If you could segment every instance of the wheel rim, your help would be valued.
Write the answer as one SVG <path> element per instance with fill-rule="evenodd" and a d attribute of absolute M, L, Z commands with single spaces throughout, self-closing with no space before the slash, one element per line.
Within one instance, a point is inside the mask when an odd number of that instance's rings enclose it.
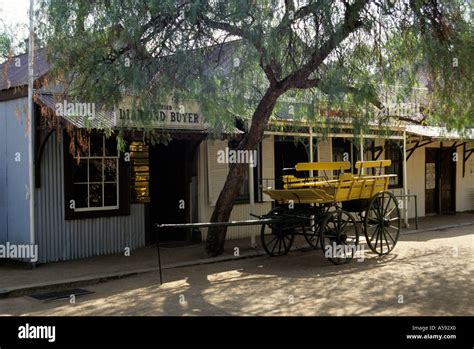
<path fill-rule="evenodd" d="M 329 210 L 329 207 L 322 207 L 314 210 L 315 213 L 313 214 L 314 218 L 313 224 L 310 224 L 307 228 L 305 234 L 304 232 L 304 237 L 307 242 L 312 248 L 317 249 L 320 247 L 322 248 L 321 241 L 321 234 L 320 236 L 321 225 L 324 218 Z"/>
<path fill-rule="evenodd" d="M 315 221 L 315 224 L 309 226 L 307 230 L 306 228 L 306 233 L 304 233 L 304 237 L 307 242 L 312 248 L 316 249 L 320 246 L 321 246 L 320 232 L 321 224 Z"/>
<path fill-rule="evenodd" d="M 268 225 L 266 224 L 262 226 L 261 237 L 262 245 L 267 254 L 271 256 L 277 256 L 286 255 L 290 249 L 293 243 L 294 237 L 294 228 L 290 227 L 283 227 L 276 224 L 272 224 Z"/>
<path fill-rule="evenodd" d="M 380 255 L 385 255 L 391 252 L 397 243 L 401 224 L 398 203 L 394 195 L 389 192 L 380 192 L 371 200 L 365 216 L 364 231 L 368 247 L 374 252 Z"/>
<path fill-rule="evenodd" d="M 355 254 L 358 243 L 358 230 L 355 219 L 350 213 L 340 209 L 329 213 L 328 213 L 322 225 L 321 234 L 321 242 L 324 254 L 327 259 L 336 265 L 348 263 L 351 261 Z"/>
<path fill-rule="evenodd" d="M 263 224 L 261 230 L 261 242 L 264 249 L 269 256 L 277 256 L 286 255 L 292 246 L 294 239 L 294 231 L 296 227 L 294 223 L 292 224 L 286 223 L 283 217 L 281 222 L 272 224 Z M 277 207 L 268 213 L 268 217 L 278 217 L 284 215 L 284 209 Z"/>

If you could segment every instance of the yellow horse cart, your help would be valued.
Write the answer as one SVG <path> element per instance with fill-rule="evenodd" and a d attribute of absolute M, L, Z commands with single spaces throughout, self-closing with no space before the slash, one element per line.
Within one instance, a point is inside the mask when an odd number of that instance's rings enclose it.
<path fill-rule="evenodd" d="M 385 255 L 392 251 L 398 240 L 401 223 L 398 202 L 394 195 L 388 191 L 389 179 L 396 175 L 384 174 L 384 169 L 391 164 L 391 160 L 381 160 L 377 161 L 358 161 L 355 165 L 358 174 L 349 173 L 352 165 L 348 162 L 332 162 L 298 163 L 294 169 L 297 175 L 283 175 L 283 189 L 265 188 L 264 193 L 270 196 L 277 203 L 277 207 L 261 218 L 273 218 L 270 223 L 261 225 L 261 242 L 266 252 L 271 256 L 285 255 L 290 249 L 296 235 L 302 235 L 313 248 L 321 248 L 327 259 L 336 264 L 348 263 L 359 252 L 359 229 L 363 230 L 367 246 L 374 252 L 380 255 Z"/>

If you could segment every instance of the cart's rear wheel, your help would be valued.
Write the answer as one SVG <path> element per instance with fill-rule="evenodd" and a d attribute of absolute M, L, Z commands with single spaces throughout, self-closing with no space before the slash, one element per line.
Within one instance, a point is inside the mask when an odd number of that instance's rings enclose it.
<path fill-rule="evenodd" d="M 310 224 L 309 225 L 304 233 L 304 237 L 306 241 L 312 248 L 317 249 L 320 247 L 322 248 L 320 235 L 322 223 L 326 215 L 329 210 L 330 206 L 321 206 L 314 209 L 313 220 L 309 220 Z"/>
<path fill-rule="evenodd" d="M 292 219 L 288 220 L 283 217 L 282 216 L 281 221 L 275 223 L 262 225 L 260 237 L 262 245 L 267 254 L 271 256 L 277 256 L 286 255 L 292 246 L 294 239 L 294 233 L 298 225 Z M 285 211 L 280 208 L 276 208 L 269 212 L 267 216 L 270 218 L 275 218 L 281 216 Z M 302 227 L 303 231 L 304 234 L 304 227 Z"/>
<path fill-rule="evenodd" d="M 383 191 L 376 194 L 371 200 L 366 212 L 364 222 L 364 232 L 368 247 L 374 252 L 380 255 L 385 255 L 391 252 L 395 246 L 398 240 L 401 225 L 400 212 L 397 199 L 391 192 Z"/>
<path fill-rule="evenodd" d="M 328 213 L 325 218 L 321 226 L 321 240 L 324 256 L 335 265 L 349 263 L 355 255 L 359 239 L 358 228 L 355 219 L 352 214 L 341 209 L 336 209 L 336 210 Z"/>
<path fill-rule="evenodd" d="M 321 223 L 319 220 L 319 222 L 315 220 L 315 221 L 310 224 L 311 225 L 307 227 L 305 234 L 304 232 L 304 237 L 306 241 L 312 248 L 317 249 L 321 246 L 320 231 L 321 227 Z"/>

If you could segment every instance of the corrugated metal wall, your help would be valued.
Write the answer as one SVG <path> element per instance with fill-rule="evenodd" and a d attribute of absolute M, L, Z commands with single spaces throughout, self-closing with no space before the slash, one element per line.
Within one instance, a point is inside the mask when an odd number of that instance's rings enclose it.
<path fill-rule="evenodd" d="M 75 259 L 112 253 L 121 252 L 127 247 L 132 249 L 145 245 L 145 210 L 143 204 L 131 204 L 130 216 L 121 216 L 101 218 L 71 220 L 65 221 L 64 216 L 63 150 L 62 144 L 58 143 L 55 132 L 49 140 L 45 148 L 41 165 L 41 188 L 37 190 L 36 203 L 36 240 L 39 250 L 39 262 L 46 262 Z"/>
<path fill-rule="evenodd" d="M 0 102 L 0 243 L 4 243 L 8 241 L 15 244 L 30 244 L 29 212 L 29 202 L 27 198 L 27 192 L 29 180 L 28 173 L 28 141 L 26 129 L 27 121 L 27 98 L 19 98 L 17 99 Z"/>

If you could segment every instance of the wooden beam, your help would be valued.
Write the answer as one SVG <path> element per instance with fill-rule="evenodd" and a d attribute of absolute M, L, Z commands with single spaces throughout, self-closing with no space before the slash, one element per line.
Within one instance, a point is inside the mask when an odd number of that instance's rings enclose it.
<path fill-rule="evenodd" d="M 55 128 L 49 130 L 45 137 L 41 140 L 38 146 L 38 150 L 35 159 L 35 187 L 40 189 L 41 185 L 41 174 L 40 167 L 45 146 L 46 146 L 48 140 L 53 133 L 57 129 Z"/>
<path fill-rule="evenodd" d="M 378 160 L 374 161 L 357 161 L 355 165 L 355 168 L 358 169 L 375 168 L 380 167 L 386 167 L 391 165 L 391 160 Z"/>
<path fill-rule="evenodd" d="M 465 175 L 465 165 L 470 156 L 474 153 L 474 148 L 466 149 L 466 142 L 464 142 L 463 145 L 463 159 L 462 176 L 464 179 Z"/>
<path fill-rule="evenodd" d="M 16 87 L 1 91 L 0 92 L 0 102 L 2 101 L 6 101 L 23 97 L 27 97 L 28 95 L 28 91 L 27 86 L 18 86 L 20 87 Z"/>
<path fill-rule="evenodd" d="M 417 141 L 413 147 L 409 149 L 407 149 L 408 155 L 406 159 L 407 160 L 409 159 L 416 149 L 423 147 L 434 142 L 434 141 L 430 139 L 430 140 L 425 141 L 425 142 L 420 144 L 421 141 Z"/>
<path fill-rule="evenodd" d="M 335 170 L 346 170 L 350 169 L 352 163 L 348 162 L 305 162 L 303 163 L 298 163 L 295 167 L 296 171 L 307 171 L 314 170 L 312 171 L 321 170 L 321 171 L 328 170 L 326 171 Z"/>

